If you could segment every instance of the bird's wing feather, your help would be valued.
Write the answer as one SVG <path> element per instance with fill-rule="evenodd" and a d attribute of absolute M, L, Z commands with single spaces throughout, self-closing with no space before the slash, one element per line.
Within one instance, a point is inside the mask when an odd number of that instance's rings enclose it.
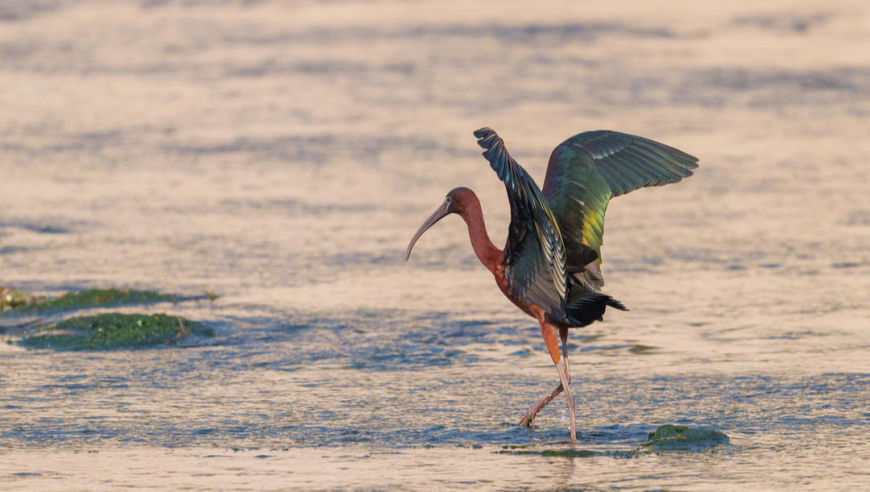
<path fill-rule="evenodd" d="M 543 188 L 543 194 L 561 230 L 567 256 L 567 268 L 570 273 L 580 273 L 599 288 L 603 282 L 600 276 L 601 250 L 605 212 L 610 198 L 628 193 L 639 188 L 673 183 L 692 175 L 692 169 L 696 168 L 698 159 L 676 149 L 645 138 L 611 131 L 601 130 L 582 133 L 570 138 L 555 148 L 550 158 Z"/>
<path fill-rule="evenodd" d="M 506 265 L 505 272 L 512 293 L 524 301 L 542 308 L 551 316 L 563 314 L 567 288 L 566 255 L 558 224 L 539 188 L 529 175 L 508 153 L 501 138 L 492 129 L 484 128 L 474 132 L 480 146 L 485 149 L 483 154 L 506 187 L 511 209 L 511 223 L 505 250 Z"/>

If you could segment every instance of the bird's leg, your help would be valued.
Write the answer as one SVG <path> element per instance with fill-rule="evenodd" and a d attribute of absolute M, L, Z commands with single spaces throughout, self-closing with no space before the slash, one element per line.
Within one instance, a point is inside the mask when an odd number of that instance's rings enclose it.
<path fill-rule="evenodd" d="M 528 412 L 519 423 L 520 427 L 535 428 L 535 418 L 538 413 L 557 396 L 564 390 L 561 382 L 550 394 L 533 407 Z M 560 337 L 562 345 L 562 361 L 567 379 L 569 385 L 571 382 L 570 372 L 568 368 L 568 363 L 567 350 L 568 352 L 567 342 L 568 328 L 560 328 Z"/>
<path fill-rule="evenodd" d="M 569 413 L 570 439 L 572 443 L 576 442 L 575 408 L 573 396 L 570 389 L 565 371 L 561 365 L 557 364 L 557 369 L 559 372 L 562 385 L 565 390 Z"/>
<path fill-rule="evenodd" d="M 535 414 L 563 390 L 566 392 L 568 403 L 570 423 L 570 430 L 571 442 L 576 442 L 575 412 L 573 396 L 571 395 L 567 373 L 567 365 L 563 366 L 561 363 L 558 342 L 556 336 L 556 328 L 546 321 L 542 313 L 536 313 L 539 320 L 543 338 L 553 361 L 559 371 L 561 383 L 550 395 L 530 410 L 520 423 L 520 425 L 533 425 Z M 563 343 L 564 351 L 567 352 L 567 344 Z M 567 330 L 565 330 L 564 339 L 567 340 Z"/>
<path fill-rule="evenodd" d="M 554 329 L 550 324 L 546 322 L 543 313 L 539 311 L 535 313 L 539 320 L 542 336 L 554 363 L 558 365 L 560 361 L 559 351 Z M 564 390 L 564 386 L 561 382 L 551 393 L 536 405 L 524 416 L 518 425 L 526 427 L 534 428 L 534 420 L 537 413 L 545 406 Z"/>
<path fill-rule="evenodd" d="M 562 375 L 562 371 L 560 369 L 560 376 L 563 379 L 562 384 L 565 388 L 567 401 L 568 402 L 570 423 L 571 441 L 576 442 L 575 404 L 573 396 L 570 390 L 571 377 L 570 374 L 568 360 L 568 345 L 567 341 L 568 333 L 568 329 L 563 326 L 560 330 L 560 336 L 562 347 L 562 362 L 564 370 L 564 376 Z"/>
<path fill-rule="evenodd" d="M 567 346 L 568 328 L 560 328 L 560 335 L 562 350 L 562 361 L 567 379 L 568 384 L 570 385 L 571 379 L 570 372 L 568 366 L 568 344 Z"/>
<path fill-rule="evenodd" d="M 531 409 L 529 411 L 518 424 L 522 427 L 535 428 L 535 418 L 538 412 L 563 391 L 563 387 L 561 383 L 547 396 L 543 399 Z"/>
<path fill-rule="evenodd" d="M 569 413 L 570 439 L 572 443 L 576 442 L 575 409 L 574 400 L 570 390 L 569 381 L 567 374 L 567 362 L 561 363 L 558 344 L 556 337 L 556 328 L 547 322 L 544 317 L 540 319 L 542 334 L 553 361 L 555 363 L 561 379 L 561 385 L 565 391 Z M 567 329 L 561 329 L 560 336 L 564 330 L 564 338 L 567 342 Z M 563 346 L 567 353 L 567 346 L 566 342 Z"/>

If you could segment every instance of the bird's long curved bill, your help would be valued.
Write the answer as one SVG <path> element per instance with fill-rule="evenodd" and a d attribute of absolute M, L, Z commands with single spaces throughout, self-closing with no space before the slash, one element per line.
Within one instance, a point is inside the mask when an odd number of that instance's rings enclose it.
<path fill-rule="evenodd" d="M 419 238 L 431 227 L 440 220 L 449 214 L 447 210 L 447 204 L 444 203 L 431 215 L 426 220 L 417 231 L 411 240 L 406 251 L 406 261 L 409 259 L 412 249 Z"/>

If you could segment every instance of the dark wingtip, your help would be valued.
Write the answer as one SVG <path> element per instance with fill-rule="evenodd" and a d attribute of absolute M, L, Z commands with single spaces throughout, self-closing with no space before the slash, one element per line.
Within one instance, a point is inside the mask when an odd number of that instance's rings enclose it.
<path fill-rule="evenodd" d="M 488 135 L 490 133 L 495 133 L 491 128 L 487 127 L 483 127 L 473 132 L 475 137 L 479 139 L 481 139 Z"/>
<path fill-rule="evenodd" d="M 478 145 L 482 148 L 490 151 L 498 145 L 493 143 L 497 143 L 500 139 L 497 133 L 489 127 L 484 127 L 474 132 L 475 137 L 478 139 Z M 487 157 L 488 161 L 491 157 Z"/>

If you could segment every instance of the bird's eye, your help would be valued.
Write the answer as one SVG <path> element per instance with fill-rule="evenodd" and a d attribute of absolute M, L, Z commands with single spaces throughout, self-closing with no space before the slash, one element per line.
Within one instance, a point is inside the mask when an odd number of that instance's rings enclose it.
<path fill-rule="evenodd" d="M 449 208 L 449 206 L 451 203 L 451 199 L 449 196 L 445 198 L 445 203 Z"/>

